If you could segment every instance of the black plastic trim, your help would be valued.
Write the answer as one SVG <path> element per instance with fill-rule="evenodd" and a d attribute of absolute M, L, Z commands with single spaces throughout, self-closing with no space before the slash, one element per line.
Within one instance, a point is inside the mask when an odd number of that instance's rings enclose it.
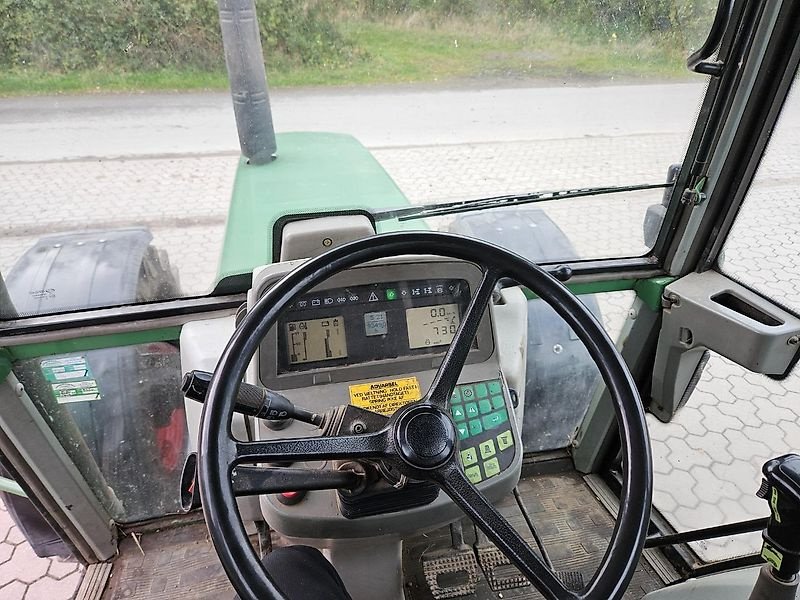
<path fill-rule="evenodd" d="M 800 48 L 797 24 L 800 20 L 800 2 L 786 2 L 781 5 L 771 38 L 766 49 L 761 68 L 754 83 L 714 190 L 696 238 L 698 243 L 693 247 L 690 262 L 693 254 L 697 271 L 702 272 L 712 267 L 731 228 L 754 177 L 795 76 L 800 58 Z"/>
<path fill-rule="evenodd" d="M 208 297 L 181 299 L 152 303 L 146 303 L 116 307 L 93 309 L 76 312 L 30 317 L 1 322 L 0 337 L 17 337 L 62 331 L 77 330 L 85 328 L 118 325 L 131 322 L 137 322 L 137 329 L 147 329 L 148 323 L 217 311 L 237 309 L 247 298 L 243 293 L 235 296 Z"/>
<path fill-rule="evenodd" d="M 719 47 L 731 16 L 733 8 L 734 0 L 720 0 L 718 5 L 713 23 L 706 39 L 702 46 L 687 58 L 687 68 L 694 72 L 715 77 L 722 75 L 724 63 L 719 61 L 713 62 L 708 62 Z"/>
<path fill-rule="evenodd" d="M 664 259 L 669 258 L 669 250 L 680 228 L 685 222 L 686 205 L 681 203 L 681 198 L 685 189 L 692 187 L 704 176 L 710 150 L 718 137 L 720 128 L 727 113 L 740 76 L 740 69 L 727 69 L 722 77 L 710 79 L 680 171 L 676 179 L 663 223 L 651 255 Z M 735 2 L 732 13 L 728 20 L 728 25 L 723 31 L 718 56 L 719 60 L 732 64 L 738 64 L 749 46 L 748 34 L 751 30 L 744 30 L 742 23 L 750 19 L 750 29 L 754 26 L 754 11 L 760 2 Z"/>
<path fill-rule="evenodd" d="M 237 310 L 246 300 L 246 292 L 251 282 L 251 275 L 243 276 L 247 281 L 247 286 L 238 289 L 236 294 L 179 299 L 114 307 L 101 308 L 50 315 L 34 316 L 0 322 L 0 337 L 19 337 L 57 331 L 79 330 L 84 328 L 125 324 L 135 322 L 137 330 L 158 327 L 157 321 L 219 311 Z M 616 278 L 635 279 L 654 277 L 663 273 L 653 259 L 645 257 L 588 260 L 569 262 L 542 263 L 538 266 L 549 271 L 568 267 L 571 271 L 571 280 L 580 277 L 591 278 L 601 274 L 605 280 Z M 83 331 L 75 335 L 84 335 Z"/>

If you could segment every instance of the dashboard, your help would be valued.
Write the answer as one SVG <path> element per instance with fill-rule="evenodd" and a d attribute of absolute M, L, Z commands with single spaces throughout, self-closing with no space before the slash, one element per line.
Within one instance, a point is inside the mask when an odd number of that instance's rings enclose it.
<path fill-rule="evenodd" d="M 371 361 L 437 353 L 451 342 L 469 302 L 470 286 L 465 279 L 421 279 L 408 281 L 393 281 L 329 289 L 303 296 L 291 305 L 279 322 L 278 345 L 278 373 L 306 371 L 321 367 L 361 364 Z"/>
<path fill-rule="evenodd" d="M 320 286 L 293 299 L 264 338 L 247 375 L 248 381 L 279 391 L 296 404 L 317 413 L 350 406 L 388 417 L 398 408 L 421 397 L 430 386 L 484 273 L 475 265 L 451 259 L 414 256 L 376 261 L 336 274 Z M 458 431 L 460 460 L 466 476 L 493 501 L 509 492 L 520 476 L 521 456 L 516 409 L 501 366 L 492 324 L 493 308 L 484 314 L 448 407 Z M 270 495 L 260 498 L 262 514 L 273 527 L 290 537 L 331 539 L 368 537 L 390 532 L 400 535 L 455 519 L 461 513 L 447 496 L 423 490 L 415 492 L 413 484 L 401 492 L 390 489 L 377 492 L 354 507 L 354 501 L 332 491 L 309 492 L 300 503 L 287 507 Z M 252 305 L 297 263 L 278 263 L 256 270 L 247 302 Z M 307 424 L 294 422 L 277 431 L 259 422 L 257 436 L 260 440 L 315 435 Z M 512 319 L 518 329 L 519 316 Z M 525 311 L 524 297 L 520 310 Z"/>
<path fill-rule="evenodd" d="M 470 301 L 472 291 L 479 285 L 482 273 L 476 266 L 467 263 L 440 260 L 418 261 L 414 264 L 399 262 L 373 263 L 338 274 L 320 287 L 299 297 L 290 304 L 260 346 L 257 361 L 259 384 L 278 390 L 304 389 L 327 383 L 360 381 L 368 378 L 409 373 L 436 368 L 452 340 Z M 484 319 L 474 340 L 468 363 L 486 361 L 494 351 L 494 342 L 489 319 Z M 278 278 L 269 268 L 254 280 L 253 302 L 261 297 Z"/>

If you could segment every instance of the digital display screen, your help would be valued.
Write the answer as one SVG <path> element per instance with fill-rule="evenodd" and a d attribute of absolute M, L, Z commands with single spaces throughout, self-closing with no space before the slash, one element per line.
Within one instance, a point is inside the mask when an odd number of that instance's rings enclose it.
<path fill-rule="evenodd" d="M 469 285 L 465 279 L 433 279 L 380 282 L 316 291 L 301 296 L 287 308 L 278 325 L 278 373 L 296 372 L 376 361 L 441 353 L 452 340 L 470 299 Z"/>
<path fill-rule="evenodd" d="M 289 351 L 289 364 L 295 364 L 329 360 L 347 357 L 347 347 L 346 336 L 342 316 L 335 316 L 326 318 L 294 321 L 286 322 L 287 336 Z"/>
<path fill-rule="evenodd" d="M 365 335 L 369 337 L 375 336 L 386 335 L 388 332 L 388 324 L 386 311 L 380 311 L 378 312 L 370 312 L 364 314 L 365 330 Z"/>
<path fill-rule="evenodd" d="M 449 344 L 453 339 L 460 322 L 459 308 L 458 304 L 453 303 L 406 309 L 406 316 L 408 340 L 411 349 L 444 345 Z"/>

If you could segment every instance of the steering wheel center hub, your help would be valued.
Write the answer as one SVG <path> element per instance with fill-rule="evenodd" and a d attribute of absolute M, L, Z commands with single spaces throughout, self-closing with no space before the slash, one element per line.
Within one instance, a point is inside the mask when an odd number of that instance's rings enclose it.
<path fill-rule="evenodd" d="M 447 462 L 455 451 L 457 436 L 456 429 L 448 415 L 435 407 L 424 405 L 410 407 L 398 420 L 394 430 L 395 440 L 400 457 L 409 465 L 418 469 L 428 470 L 436 468 Z"/>

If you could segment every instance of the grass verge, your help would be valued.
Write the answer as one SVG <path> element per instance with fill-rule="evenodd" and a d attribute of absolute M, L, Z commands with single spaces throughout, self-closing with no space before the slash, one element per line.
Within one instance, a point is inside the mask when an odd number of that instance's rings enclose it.
<path fill-rule="evenodd" d="M 601 79 L 671 79 L 686 76 L 683 53 L 675 46 L 656 39 L 622 40 L 615 37 L 600 39 L 595 35 L 534 22 L 509 25 L 449 19 L 435 26 L 413 20 L 373 22 L 362 20 L 342 20 L 339 28 L 360 50 L 360 57 L 348 65 L 336 67 L 314 66 L 291 66 L 278 59 L 267 65 L 271 87 L 351 85 L 430 82 L 487 77 L 498 78 L 563 80 L 572 78 Z M 117 70 L 94 70 L 69 73 L 50 73 L 31 70 L 19 70 L 0 73 L 0 95 L 150 91 L 219 90 L 227 87 L 226 73 L 219 71 L 205 72 L 170 68 L 151 72 L 128 72 Z"/>

